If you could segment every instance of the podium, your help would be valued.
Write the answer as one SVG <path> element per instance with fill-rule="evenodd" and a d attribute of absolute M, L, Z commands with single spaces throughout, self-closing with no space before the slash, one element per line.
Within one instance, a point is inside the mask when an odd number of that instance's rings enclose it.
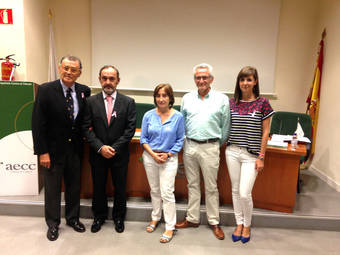
<path fill-rule="evenodd" d="M 31 127 L 31 122 L 36 84 L 31 82 L 7 81 L 0 81 L 0 170 L 0 196 L 23 195 L 38 195 L 39 191 L 38 170 L 37 157 L 33 155 L 33 145 Z"/>

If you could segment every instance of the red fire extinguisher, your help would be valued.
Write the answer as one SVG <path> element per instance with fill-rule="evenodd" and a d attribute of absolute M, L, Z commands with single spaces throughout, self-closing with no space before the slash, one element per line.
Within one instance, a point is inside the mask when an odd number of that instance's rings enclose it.
<path fill-rule="evenodd" d="M 6 61 L 1 63 L 1 68 L 2 80 L 7 80 L 11 81 L 14 80 L 14 73 L 16 66 L 18 66 L 21 64 L 17 64 L 13 58 L 10 58 L 16 54 L 12 54 L 10 55 L 9 55 L 4 58 L 0 58 L 0 60 L 4 60 Z"/>

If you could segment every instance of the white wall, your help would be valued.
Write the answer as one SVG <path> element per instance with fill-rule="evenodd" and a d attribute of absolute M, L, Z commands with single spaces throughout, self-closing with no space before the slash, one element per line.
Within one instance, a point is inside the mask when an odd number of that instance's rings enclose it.
<path fill-rule="evenodd" d="M 339 98 L 340 92 L 339 78 L 340 62 L 340 36 L 339 32 L 340 22 L 340 1 L 336 0 L 321 0 L 320 17 L 319 22 L 317 27 L 316 40 L 320 41 L 320 36 L 324 28 L 326 27 L 327 35 L 324 41 L 325 45 L 324 56 L 324 61 L 322 78 L 321 82 L 322 82 L 318 129 L 317 131 L 315 155 L 312 166 L 316 170 L 320 172 L 332 184 L 340 191 L 340 163 L 339 159 L 340 131 L 339 127 L 340 121 L 340 115 L 339 111 L 340 107 L 340 102 Z"/>
<path fill-rule="evenodd" d="M 43 0 L 24 0 L 23 4 L 24 8 L 24 28 L 25 36 L 26 68 L 26 80 L 34 82 L 40 84 L 47 81 L 48 75 L 47 76 L 48 68 L 48 49 L 49 45 L 48 36 L 48 12 L 47 1 Z"/>
<path fill-rule="evenodd" d="M 92 70 L 93 84 L 100 86 L 97 76 L 97 71 L 106 63 L 110 63 L 113 59 L 125 79 L 121 82 L 120 88 L 132 89 L 153 90 L 157 84 L 167 82 L 173 86 L 174 91 L 188 92 L 192 90 L 192 69 L 194 65 L 204 62 L 211 64 L 214 68 L 214 89 L 225 92 L 234 92 L 235 77 L 241 68 L 247 65 L 255 66 L 262 75 L 261 82 L 261 89 L 265 94 L 273 93 L 274 87 L 274 76 L 281 0 L 215 0 L 211 3 L 204 0 L 187 1 L 179 0 L 166 1 L 160 0 L 114 0 L 92 0 Z M 203 22 L 198 19 L 198 13 L 205 17 Z"/>
<path fill-rule="evenodd" d="M 318 41 L 316 36 L 317 32 L 316 28 L 318 16 L 319 0 L 282 0 L 281 10 L 277 58 L 276 68 L 275 89 L 277 95 L 277 99 L 271 101 L 273 107 L 276 111 L 280 110 L 298 112 L 305 112 L 307 104 L 305 102 L 313 79 Z"/>
<path fill-rule="evenodd" d="M 7 8 L 12 9 L 13 15 L 13 25 L 0 25 L 0 32 L 1 36 L 0 45 L 0 57 L 4 57 L 11 54 L 15 54 L 14 59 L 22 65 L 16 69 L 15 78 L 17 80 L 26 80 L 26 63 L 25 46 L 24 23 L 23 0 L 10 0 L 12 1 L 4 0 L 0 0 L 0 8 Z"/>
<path fill-rule="evenodd" d="M 280 15 L 280 22 L 275 75 L 275 89 L 276 97 L 270 97 L 270 101 L 273 107 L 277 111 L 282 110 L 286 111 L 305 112 L 306 106 L 305 100 L 306 100 L 313 77 L 314 70 L 319 37 L 320 36 L 316 27 L 318 19 L 319 7 L 319 0 L 282 0 Z M 125 92 L 135 98 L 137 102 L 147 102 L 152 103 L 151 92 L 146 96 L 139 92 Z M 181 95 L 175 96 L 176 104 L 180 104 L 181 100 Z M 193 80 L 192 82 L 192 89 L 196 88 Z M 261 72 L 259 75 L 261 80 Z"/>
<path fill-rule="evenodd" d="M 277 57 L 275 83 L 275 88 L 276 98 L 270 98 L 273 106 L 275 110 L 282 110 L 304 112 L 306 107 L 305 100 L 307 96 L 310 84 L 312 81 L 318 42 L 315 37 L 319 4 L 319 0 L 282 0 L 280 16 L 280 22 Z M 91 65 L 91 38 L 89 17 L 90 9 L 90 0 L 74 0 L 70 2 L 66 0 L 50 0 L 55 16 L 57 51 L 58 56 L 61 56 L 72 51 L 82 59 L 85 67 L 82 75 L 79 80 L 90 85 L 91 71 L 89 69 Z M 124 91 L 124 93 L 134 97 L 137 102 L 153 102 L 152 93 L 143 93 L 136 91 Z M 77 26 L 65 26 L 66 21 L 70 21 L 70 17 L 82 24 L 81 29 Z M 182 95 L 180 93 L 175 96 L 176 104 L 180 104 Z M 192 80 L 192 89 L 196 87 Z M 124 74 L 122 74 L 122 84 L 124 81 Z M 113 59 L 111 64 L 116 64 Z"/>
<path fill-rule="evenodd" d="M 56 53 L 59 61 L 61 57 L 69 54 L 77 56 L 81 59 L 83 66 L 82 74 L 77 81 L 88 85 L 91 85 L 91 28 L 90 24 L 91 20 L 90 9 L 90 0 L 49 0 L 49 8 L 51 8 L 54 18 L 55 33 Z"/>
<path fill-rule="evenodd" d="M 16 68 L 15 80 L 30 81 L 38 83 L 41 83 L 47 80 L 48 46 L 47 2 L 44 0 L 12 0 L 10 1 L 0 0 L 0 8 L 13 8 L 13 25 L 0 25 L 0 33 L 2 36 L 0 42 L 0 56 L 2 57 L 14 53 L 15 60 L 20 63 L 20 66 Z"/>

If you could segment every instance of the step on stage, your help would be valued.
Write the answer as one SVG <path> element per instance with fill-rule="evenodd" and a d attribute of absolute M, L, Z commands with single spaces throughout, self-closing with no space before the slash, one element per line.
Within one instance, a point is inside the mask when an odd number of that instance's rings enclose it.
<path fill-rule="evenodd" d="M 292 213 L 284 213 L 261 209 L 254 208 L 252 226 L 255 227 L 273 227 L 278 228 L 301 229 L 340 231 L 340 192 L 336 191 L 323 181 L 314 175 L 311 171 L 301 170 L 302 188 L 301 193 L 296 196 L 296 204 Z M 44 217 L 44 208 L 43 189 L 38 196 L 22 196 L 0 197 L 0 215 L 27 216 L 31 216 Z M 150 216 L 152 208 L 150 200 L 142 198 L 129 198 L 126 219 L 128 221 L 141 221 L 146 222 L 150 221 Z M 227 226 L 231 226 L 235 225 L 232 205 L 222 205 L 220 208 L 221 225 Z M 92 218 L 91 205 L 91 199 L 82 199 L 80 217 L 83 218 Z M 178 222 L 184 218 L 188 201 L 182 200 L 176 202 Z M 201 224 L 207 224 L 205 206 L 201 205 Z M 62 202 L 62 215 L 64 211 L 64 202 Z M 112 208 L 112 200 L 109 204 L 110 211 Z"/>

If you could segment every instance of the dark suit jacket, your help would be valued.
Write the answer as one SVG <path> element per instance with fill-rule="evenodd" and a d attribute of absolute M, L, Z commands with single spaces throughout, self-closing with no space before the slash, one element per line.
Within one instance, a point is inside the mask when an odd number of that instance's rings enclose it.
<path fill-rule="evenodd" d="M 85 111 L 83 129 L 84 135 L 90 145 L 90 162 L 93 163 L 102 161 L 104 159 L 98 151 L 103 145 L 109 145 L 115 149 L 116 155 L 112 158 L 115 160 L 120 160 L 123 162 L 127 163 L 129 158 L 129 143 L 135 132 L 136 124 L 136 107 L 133 99 L 117 92 L 112 116 L 109 125 L 107 119 L 105 105 L 102 92 L 99 93 L 86 99 L 87 106 Z"/>
<path fill-rule="evenodd" d="M 46 153 L 50 154 L 51 161 L 63 159 L 65 147 L 68 143 L 73 142 L 80 153 L 82 150 L 82 142 L 81 125 L 83 117 L 85 102 L 86 97 L 90 96 L 90 88 L 84 85 L 75 83 L 75 89 L 77 96 L 79 107 L 79 112 L 74 122 L 68 118 L 68 114 L 65 96 L 59 79 L 55 81 L 46 83 L 39 86 L 34 105 L 32 117 L 32 130 L 34 146 L 34 154 L 38 155 Z"/>

